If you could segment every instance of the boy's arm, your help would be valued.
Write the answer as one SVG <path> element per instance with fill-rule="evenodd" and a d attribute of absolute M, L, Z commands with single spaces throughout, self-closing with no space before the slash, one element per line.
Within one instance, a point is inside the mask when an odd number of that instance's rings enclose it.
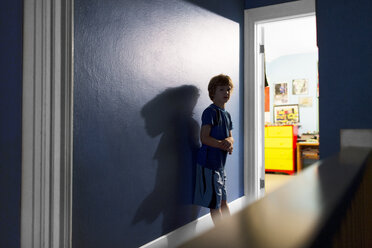
<path fill-rule="evenodd" d="M 229 133 L 229 137 L 225 138 L 227 139 L 224 139 L 231 143 L 232 146 L 234 142 L 234 140 L 232 136 L 232 132 L 230 129 Z"/>
<path fill-rule="evenodd" d="M 229 133 L 229 137 L 228 137 L 224 140 L 227 141 L 230 145 L 230 146 L 227 150 L 229 154 L 232 154 L 233 148 L 233 146 L 234 140 L 232 136 L 232 132 L 230 129 Z"/>
<path fill-rule="evenodd" d="M 227 151 L 232 145 L 232 143 L 227 141 L 226 139 L 224 140 L 218 140 L 210 136 L 211 129 L 211 125 L 203 125 L 201 128 L 201 135 L 200 133 L 201 141 L 202 143 L 211 147 L 222 149 Z M 231 138 L 233 137 L 229 137 L 227 139 Z M 231 131 L 230 134 L 231 136 Z"/>

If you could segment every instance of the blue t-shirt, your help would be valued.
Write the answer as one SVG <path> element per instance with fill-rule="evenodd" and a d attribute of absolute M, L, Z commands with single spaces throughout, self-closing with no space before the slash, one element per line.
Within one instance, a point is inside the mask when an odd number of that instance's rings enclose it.
<path fill-rule="evenodd" d="M 225 110 L 213 104 L 212 104 L 207 108 L 205 109 L 202 115 L 202 125 L 211 125 L 211 129 L 210 136 L 218 140 L 222 140 L 229 137 L 229 133 L 233 128 L 230 114 Z M 207 168 L 216 170 L 224 168 L 226 162 L 227 152 L 218 148 L 211 147 L 204 144 L 202 146 L 199 150 L 198 155 L 198 163 L 203 166 Z"/>

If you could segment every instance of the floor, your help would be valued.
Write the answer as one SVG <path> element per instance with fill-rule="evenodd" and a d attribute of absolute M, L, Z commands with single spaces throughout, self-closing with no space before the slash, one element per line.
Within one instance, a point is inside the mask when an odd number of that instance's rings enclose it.
<path fill-rule="evenodd" d="M 265 189 L 266 193 L 269 193 L 273 191 L 279 187 L 284 184 L 289 180 L 295 176 L 296 175 L 290 175 L 279 173 L 266 173 L 265 176 Z"/>

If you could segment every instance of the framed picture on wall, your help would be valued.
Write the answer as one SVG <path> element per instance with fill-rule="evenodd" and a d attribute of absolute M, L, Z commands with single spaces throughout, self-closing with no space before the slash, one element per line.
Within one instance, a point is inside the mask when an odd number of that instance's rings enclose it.
<path fill-rule="evenodd" d="M 312 107 L 313 103 L 313 98 L 311 97 L 299 97 L 299 106 L 302 107 Z"/>
<path fill-rule="evenodd" d="M 305 79 L 296 79 L 292 81 L 292 94 L 295 95 L 307 95 L 308 93 L 308 81 Z"/>
<path fill-rule="evenodd" d="M 288 101 L 288 92 L 287 83 L 277 83 L 276 85 L 275 83 L 274 94 L 274 102 L 278 104 L 283 103 L 287 103 Z"/>
<path fill-rule="evenodd" d="M 297 104 L 294 104 L 290 105 L 276 105 L 273 107 L 274 117 L 274 123 L 279 124 L 298 124 L 299 122 L 299 105 Z"/>

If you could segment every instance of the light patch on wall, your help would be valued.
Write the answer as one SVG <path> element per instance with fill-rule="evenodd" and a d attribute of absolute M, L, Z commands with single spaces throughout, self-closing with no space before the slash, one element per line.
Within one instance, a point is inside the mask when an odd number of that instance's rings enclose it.
<path fill-rule="evenodd" d="M 266 61 L 270 62 L 281 56 L 286 55 L 305 53 L 317 52 L 316 37 L 316 16 L 309 16 L 311 17 L 306 17 L 265 23 L 264 26 L 265 32 L 265 51 Z"/>
<path fill-rule="evenodd" d="M 230 20 L 210 12 L 206 14 L 193 10 L 193 15 L 184 16 L 181 12 L 176 17 L 173 12 L 161 16 L 157 19 L 153 19 L 139 28 L 135 28 L 135 42 L 138 44 L 129 51 L 126 46 L 128 39 L 133 41 L 134 37 L 127 37 L 123 31 L 118 43 L 120 55 L 119 61 L 127 71 L 132 67 L 133 74 L 145 81 L 149 80 L 149 84 L 159 83 L 166 86 L 174 86 L 173 83 L 179 81 L 179 74 L 190 75 L 190 83 L 208 82 L 211 76 L 221 73 L 232 75 L 239 75 L 239 55 L 239 24 Z M 133 63 L 128 63 L 128 61 L 133 61 Z"/>

